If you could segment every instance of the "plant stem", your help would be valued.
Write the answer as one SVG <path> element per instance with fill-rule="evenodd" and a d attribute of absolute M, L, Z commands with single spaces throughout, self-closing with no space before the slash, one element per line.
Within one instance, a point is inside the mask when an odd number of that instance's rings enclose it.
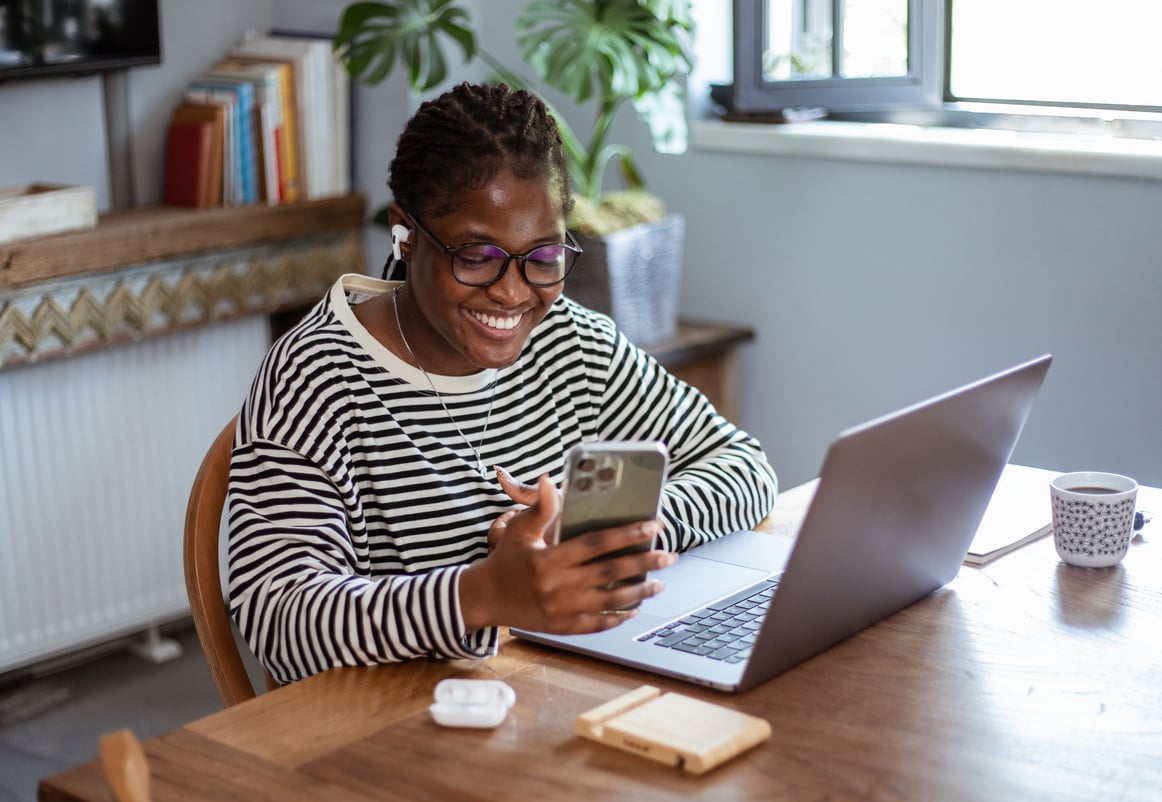
<path fill-rule="evenodd" d="M 616 99 L 604 98 L 601 102 L 599 111 L 594 124 L 585 165 L 585 186 L 578 189 L 592 202 L 598 203 L 601 195 L 601 175 L 604 171 L 605 165 L 601 157 L 614 115 L 621 101 Z"/>

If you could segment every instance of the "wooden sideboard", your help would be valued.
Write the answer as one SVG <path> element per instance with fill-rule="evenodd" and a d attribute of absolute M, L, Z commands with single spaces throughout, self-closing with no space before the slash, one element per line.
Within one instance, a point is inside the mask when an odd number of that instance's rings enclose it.
<path fill-rule="evenodd" d="M 753 330 L 735 325 L 680 320 L 674 337 L 645 348 L 671 373 L 702 391 L 728 420 L 737 422 L 739 410 L 739 376 L 737 354 L 738 346 L 755 338 Z"/>
<path fill-rule="evenodd" d="M 339 274 L 364 270 L 363 239 L 366 203 L 362 195 L 275 206 L 196 209 L 156 206 L 106 214 L 92 229 L 0 244 L 0 368 L 26 364 L 252 314 L 270 314 L 315 302 Z"/>

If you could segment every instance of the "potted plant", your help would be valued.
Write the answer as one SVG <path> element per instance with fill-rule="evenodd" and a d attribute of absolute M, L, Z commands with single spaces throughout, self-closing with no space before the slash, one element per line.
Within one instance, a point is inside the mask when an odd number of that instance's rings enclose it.
<path fill-rule="evenodd" d="M 540 80 L 582 106 L 596 107 L 587 138 L 581 138 L 555 109 L 570 167 L 577 205 L 568 223 L 586 251 L 582 268 L 569 277 L 566 293 L 589 306 L 611 314 L 630 338 L 643 346 L 671 336 L 675 329 L 685 221 L 680 215 L 667 214 L 661 201 L 648 193 L 630 148 L 609 141 L 612 121 L 628 101 L 648 128 L 655 151 L 680 154 L 686 150 L 687 136 L 682 79 L 692 68 L 691 39 L 693 24 L 689 0 L 530 0 L 516 20 L 517 39 L 522 58 Z M 333 43 L 352 77 L 370 85 L 381 82 L 398 66 L 405 70 L 413 93 L 429 91 L 448 78 L 448 48 L 460 50 L 465 61 L 480 59 L 502 80 L 516 87 L 535 89 L 479 45 L 468 12 L 455 0 L 388 0 L 352 3 L 345 8 Z M 607 193 L 603 179 L 611 162 L 617 169 L 624 188 Z"/>

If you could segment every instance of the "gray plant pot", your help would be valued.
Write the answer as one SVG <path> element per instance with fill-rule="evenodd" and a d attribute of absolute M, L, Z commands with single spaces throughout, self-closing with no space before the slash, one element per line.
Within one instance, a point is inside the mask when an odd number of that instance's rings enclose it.
<path fill-rule="evenodd" d="M 610 315 L 626 336 L 638 346 L 648 346 L 673 337 L 677 328 L 680 282 L 684 248 L 685 218 L 679 214 L 671 214 L 659 222 L 639 225 L 600 237 L 578 236 L 584 253 L 566 281 L 565 294 L 587 307 Z"/>

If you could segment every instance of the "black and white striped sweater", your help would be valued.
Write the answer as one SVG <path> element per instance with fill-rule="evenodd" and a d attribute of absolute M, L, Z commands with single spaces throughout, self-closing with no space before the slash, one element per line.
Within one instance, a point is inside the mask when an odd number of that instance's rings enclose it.
<path fill-rule="evenodd" d="M 454 419 L 450 418 L 423 375 L 377 342 L 355 319 L 347 294 L 388 292 L 395 283 L 346 275 L 299 325 L 275 343 L 262 364 L 240 416 L 231 467 L 228 556 L 231 611 L 250 646 L 275 678 L 285 683 L 335 666 L 386 663 L 418 657 L 484 657 L 496 651 L 497 630 L 465 632 L 457 592 L 461 570 L 486 555 L 488 525 L 512 505 L 493 475 L 481 478 L 473 449 L 479 445 L 486 466 L 500 465 L 525 484 L 546 472 L 559 484 L 566 450 L 580 441 L 662 439 L 671 451 L 671 474 L 664 492 L 662 548 L 679 551 L 759 522 L 775 503 L 776 479 L 757 441 L 721 417 L 702 394 L 672 376 L 617 332 L 611 320 L 562 297 L 532 334 L 516 364 L 467 376 L 430 376 Z"/>

